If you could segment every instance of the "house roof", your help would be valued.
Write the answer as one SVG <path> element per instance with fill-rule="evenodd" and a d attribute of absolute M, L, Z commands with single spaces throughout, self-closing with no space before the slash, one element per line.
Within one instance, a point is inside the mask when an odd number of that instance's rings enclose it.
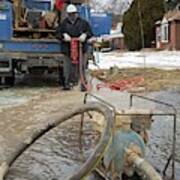
<path fill-rule="evenodd" d="M 156 21 L 155 25 L 160 25 L 161 23 L 160 19 L 159 21 Z"/>
<path fill-rule="evenodd" d="M 170 11 L 165 14 L 163 19 L 166 19 L 168 21 L 180 20 L 180 10 L 172 10 L 174 11 Z"/>

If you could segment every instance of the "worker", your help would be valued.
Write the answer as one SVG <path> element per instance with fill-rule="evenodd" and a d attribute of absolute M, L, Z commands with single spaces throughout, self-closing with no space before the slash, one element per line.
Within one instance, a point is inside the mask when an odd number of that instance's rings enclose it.
<path fill-rule="evenodd" d="M 65 4 L 64 0 L 55 0 L 55 8 L 57 13 L 58 19 L 58 24 L 62 23 L 61 22 L 61 16 L 62 12 L 61 12 L 64 8 L 64 2 Z"/>
<path fill-rule="evenodd" d="M 57 31 L 57 34 L 58 38 L 62 40 L 62 51 L 66 57 L 66 59 L 64 61 L 64 74 L 63 72 L 64 77 L 64 81 L 63 86 L 64 84 L 64 90 L 70 90 L 71 84 L 75 85 L 79 79 L 79 75 L 77 70 L 76 69 L 77 65 L 75 68 L 74 64 L 72 64 L 70 56 L 71 52 L 70 47 L 70 43 L 73 37 L 74 38 L 78 38 L 80 42 L 81 44 L 82 42 L 82 48 L 83 56 L 85 56 L 85 54 L 87 51 L 87 40 L 93 36 L 92 31 L 90 26 L 88 22 L 85 20 L 79 17 L 77 8 L 75 5 L 71 4 L 69 4 L 66 9 L 67 15 L 67 16 L 60 25 Z M 84 64 L 86 63 L 84 60 Z"/>

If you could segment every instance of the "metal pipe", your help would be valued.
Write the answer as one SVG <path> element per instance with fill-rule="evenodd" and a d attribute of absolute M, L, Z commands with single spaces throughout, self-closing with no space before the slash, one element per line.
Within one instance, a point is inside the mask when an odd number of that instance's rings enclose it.
<path fill-rule="evenodd" d="M 176 129 L 177 123 L 176 118 L 176 114 L 174 115 L 174 119 L 173 134 L 173 141 L 172 156 L 172 180 L 175 180 L 176 179 L 175 174 L 175 165 L 176 151 L 176 133 L 177 127 Z"/>
<path fill-rule="evenodd" d="M 130 149 L 125 149 L 128 158 L 127 159 L 128 162 L 133 164 L 136 168 L 143 172 L 143 174 L 144 174 L 151 180 L 162 180 L 162 178 L 152 166 L 145 160 L 137 155 L 137 153 L 136 153 Z"/>
<path fill-rule="evenodd" d="M 133 97 L 138 97 L 138 98 L 153 102 L 157 104 L 164 105 L 164 106 L 172 108 L 172 111 L 173 109 L 174 113 L 165 113 L 165 115 L 168 115 L 173 117 L 173 139 L 172 156 L 172 180 L 175 180 L 176 179 L 175 174 L 175 164 L 176 148 L 176 139 L 177 123 L 177 111 L 175 107 L 171 104 L 165 102 L 150 98 L 142 96 L 135 94 L 131 94 L 130 97 L 130 107 L 134 106 L 133 105 Z M 165 170 L 163 172 L 165 175 L 169 164 L 169 163 L 168 161 L 165 167 Z M 158 115 L 157 113 L 156 115 Z M 160 113 L 159 115 L 161 115 Z"/>
<path fill-rule="evenodd" d="M 130 97 L 130 107 L 132 107 L 133 103 L 133 97 L 138 97 L 138 98 L 146 100 L 151 101 L 155 103 L 169 107 L 171 107 L 173 110 L 175 115 L 176 113 L 177 115 L 177 111 L 175 107 L 171 104 L 161 101 L 151 98 L 143 96 L 142 96 L 135 94 L 131 94 Z"/>
<path fill-rule="evenodd" d="M 88 96 L 92 97 L 97 100 L 101 103 L 102 103 L 108 107 L 112 108 L 112 109 L 114 113 L 115 116 L 116 112 L 116 107 L 114 106 L 110 103 L 95 95 L 91 93 L 87 92 L 84 97 L 84 104 L 88 103 L 87 102 L 87 100 Z"/>
<path fill-rule="evenodd" d="M 5 162 L 1 164 L 0 169 L 0 180 L 3 180 L 4 178 L 4 177 L 8 171 L 9 167 L 9 165 Z"/>

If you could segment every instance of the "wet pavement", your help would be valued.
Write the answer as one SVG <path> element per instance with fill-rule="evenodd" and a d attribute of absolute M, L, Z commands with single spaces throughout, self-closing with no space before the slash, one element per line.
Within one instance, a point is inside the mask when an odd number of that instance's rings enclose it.
<path fill-rule="evenodd" d="M 41 139 L 36 142 L 30 149 L 23 154 L 12 167 L 9 174 L 6 179 L 10 180 L 14 180 L 15 178 L 19 179 L 38 180 L 54 180 L 67 179 L 81 167 L 83 163 L 83 159 L 81 153 L 79 149 L 79 126 L 80 122 L 78 117 L 72 120 L 57 128 L 47 134 Z M 83 147 L 87 147 L 82 151 L 86 152 L 85 157 L 88 157 L 90 153 L 90 149 L 92 151 L 98 139 L 98 134 L 91 131 L 90 126 L 88 128 L 87 123 L 84 129 L 87 135 L 83 135 L 87 137 L 83 139 Z"/>
<path fill-rule="evenodd" d="M 41 87 L 35 87 L 17 86 L 16 88 L 0 91 L 0 141 L 0 162 L 6 159 L 21 142 L 32 133 L 37 128 L 41 127 L 50 120 L 46 118 L 51 114 L 57 112 L 67 112 L 73 107 L 74 103 L 83 103 L 83 94 L 76 90 L 68 92 L 60 91 L 57 86 L 53 87 L 49 86 Z M 77 171 L 82 164 L 82 157 L 79 151 L 78 137 L 77 135 L 79 131 L 79 118 L 75 119 L 75 120 L 65 123 L 52 131 L 39 140 L 27 151 L 17 161 L 11 169 L 9 174 L 6 179 L 9 180 L 45 180 L 66 179 L 73 172 Z M 172 132 L 173 126 L 171 118 L 159 117 L 155 119 L 150 132 L 151 139 L 148 144 L 147 155 L 148 160 L 158 169 L 162 170 L 171 152 L 172 140 Z M 179 129 L 180 125 L 180 93 L 177 88 L 173 90 L 149 93 L 145 93 L 145 95 L 174 105 L 177 109 L 178 113 L 177 124 L 177 145 L 176 160 L 177 168 L 176 170 L 177 180 L 180 179 L 180 141 L 179 139 L 180 133 Z M 120 109 L 129 108 L 129 93 L 121 93 L 108 90 L 102 90 L 95 93 Z M 84 140 L 84 144 L 86 155 L 87 157 L 97 142 L 97 132 L 93 132 L 91 129 L 91 123 L 89 120 L 86 124 L 85 131 L 87 134 Z M 168 112 L 171 110 L 151 103 L 136 99 L 135 104 L 136 107 L 153 109 L 155 111 Z"/>
<path fill-rule="evenodd" d="M 170 155 L 172 151 L 173 128 L 173 118 L 169 116 L 170 117 L 164 116 L 157 116 L 153 118 L 154 122 L 153 123 L 150 132 L 149 130 L 150 139 L 148 143 L 148 147 L 146 151 L 146 155 L 149 162 L 157 169 L 161 171 L 163 170 Z M 176 179 L 179 180 L 180 178 L 180 141 L 179 139 L 180 135 L 180 91 L 174 87 L 173 89 L 165 91 L 153 92 L 146 93 L 146 92 L 139 94 L 141 95 L 171 104 L 176 108 L 177 112 L 177 133 L 176 156 Z M 120 93 L 116 91 L 112 91 L 107 89 L 103 89 L 95 94 L 102 98 L 106 97 L 106 100 L 114 105 L 118 109 L 124 109 L 129 108 L 130 102 L 130 93 Z M 160 105 L 137 98 L 134 98 L 133 102 L 133 106 L 136 108 L 152 109 L 154 113 L 175 113 L 171 108 L 161 105 Z M 170 175 L 171 171 L 167 171 L 167 175 Z"/>
<path fill-rule="evenodd" d="M 14 88 L 10 89 L 5 89 L 0 92 L 0 97 L 1 101 L 0 106 L 0 142 L 0 163 L 6 160 L 14 151 L 18 146 L 21 143 L 38 129 L 46 125 L 46 124 L 52 120 L 47 118 L 51 114 L 58 112 L 62 113 L 68 112 L 73 106 L 77 99 L 79 103 L 84 103 L 80 101 L 83 95 L 78 90 L 74 90 L 70 92 L 61 91 L 57 85 L 53 86 L 44 86 L 40 87 L 35 85 L 30 86 L 19 84 Z M 28 165 L 28 169 L 33 169 L 32 167 L 36 167 L 39 165 L 35 165 L 30 161 L 26 161 Z M 19 179 L 18 168 L 16 169 L 17 174 L 11 179 Z M 25 179 L 29 179 L 29 178 L 36 179 L 35 172 L 34 177 L 31 175 L 27 178 L 27 171 L 26 174 Z M 50 179 L 45 175 L 44 177 L 42 174 L 42 179 Z M 42 157 L 46 155 L 42 150 L 41 156 Z M 56 157 L 55 160 L 52 155 L 52 160 L 56 161 Z M 34 166 L 29 167 L 29 163 L 33 165 Z M 41 171 L 38 167 L 38 174 Z M 38 162 L 38 157 L 35 161 Z M 46 148 L 46 141 L 44 144 Z M 39 162 L 42 160 L 43 162 L 43 157 Z M 61 161 L 57 161 L 58 164 Z M 38 166 L 42 167 L 42 164 Z M 49 171 L 46 173 L 49 174 Z M 36 168 L 33 170 L 37 170 Z"/>

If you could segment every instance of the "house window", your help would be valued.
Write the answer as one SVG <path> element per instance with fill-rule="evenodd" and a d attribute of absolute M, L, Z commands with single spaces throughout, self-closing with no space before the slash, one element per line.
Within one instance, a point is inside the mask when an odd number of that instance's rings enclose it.
<path fill-rule="evenodd" d="M 169 28 L 168 23 L 165 23 L 161 25 L 161 41 L 164 42 L 168 42 L 169 38 Z"/>
<path fill-rule="evenodd" d="M 180 3 L 179 3 L 176 8 L 178 10 L 180 10 Z"/>

